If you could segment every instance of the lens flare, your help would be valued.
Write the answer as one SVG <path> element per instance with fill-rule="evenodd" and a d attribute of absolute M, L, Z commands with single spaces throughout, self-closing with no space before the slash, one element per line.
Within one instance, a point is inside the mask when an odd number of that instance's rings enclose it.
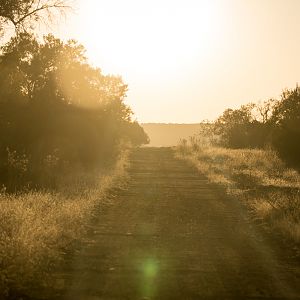
<path fill-rule="evenodd" d="M 151 259 L 149 259 L 149 260 L 145 262 L 144 269 L 144 274 L 145 278 L 150 279 L 152 279 L 156 277 L 158 269 L 158 265 L 156 261 Z"/>
<path fill-rule="evenodd" d="M 144 299 L 149 299 L 153 297 L 154 296 L 157 289 L 157 277 L 159 269 L 159 265 L 157 260 L 153 258 L 148 258 L 143 262 L 142 267 L 142 275 L 143 273 L 142 280 L 142 295 Z"/>

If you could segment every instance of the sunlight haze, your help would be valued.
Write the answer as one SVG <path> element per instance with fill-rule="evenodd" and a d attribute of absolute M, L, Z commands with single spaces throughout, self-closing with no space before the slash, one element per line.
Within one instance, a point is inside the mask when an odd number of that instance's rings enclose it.
<path fill-rule="evenodd" d="M 104 73 L 120 74 L 129 86 L 127 102 L 132 108 L 137 119 L 142 122 L 160 122 L 185 123 L 199 122 L 204 119 L 214 119 L 228 107 L 237 107 L 250 101 L 255 102 L 273 97 L 278 97 L 283 89 L 295 87 L 300 77 L 300 25 L 299 21 L 300 1 L 294 0 L 219 0 L 155 1 L 133 0 L 76 0 L 75 5 L 75 12 L 68 15 L 67 20 L 61 24 L 58 34 L 64 38 L 75 38 L 87 48 L 87 54 L 91 62 L 102 69 Z"/>
<path fill-rule="evenodd" d="M 117 300 L 250 299 L 300 299 L 300 80 L 300 0 L 0 0 L 0 300 L 90 300 L 113 299 Z"/>

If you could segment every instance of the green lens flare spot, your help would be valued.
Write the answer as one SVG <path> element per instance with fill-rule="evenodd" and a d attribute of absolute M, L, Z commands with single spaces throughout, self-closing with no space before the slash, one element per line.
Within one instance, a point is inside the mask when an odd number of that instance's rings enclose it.
<path fill-rule="evenodd" d="M 147 258 L 141 265 L 141 270 L 143 275 L 141 278 L 142 282 L 141 283 L 141 291 L 143 299 L 152 299 L 156 293 L 157 287 L 157 282 L 158 278 L 157 277 L 159 269 L 159 265 L 158 261 L 152 258 Z"/>
<path fill-rule="evenodd" d="M 152 259 L 150 259 L 145 262 L 143 267 L 144 275 L 147 278 L 152 278 L 156 277 L 158 270 L 158 265 L 156 261 Z"/>

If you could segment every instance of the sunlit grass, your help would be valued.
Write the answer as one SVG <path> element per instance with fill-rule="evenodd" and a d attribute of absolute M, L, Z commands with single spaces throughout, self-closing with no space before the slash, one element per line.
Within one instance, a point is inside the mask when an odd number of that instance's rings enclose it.
<path fill-rule="evenodd" d="M 88 185 L 86 174 L 72 174 L 70 178 L 66 178 L 62 189 L 57 193 L 43 192 L 29 192 L 16 195 L 11 195 L 4 193 L 0 194 L 0 298 L 5 297 L 16 290 L 20 293 L 47 286 L 51 288 L 54 283 L 51 276 L 55 266 L 60 263 L 64 253 L 72 248 L 72 244 L 85 233 L 85 227 L 95 208 L 104 201 L 109 189 L 116 186 L 124 176 L 124 172 L 127 161 L 127 156 L 123 155 L 116 164 L 114 169 L 104 174 L 93 175 Z"/>
<path fill-rule="evenodd" d="M 299 243 L 300 241 L 300 174 L 295 170 L 287 167 L 274 151 L 270 150 L 250 149 L 231 149 L 209 146 L 202 146 L 199 141 L 198 147 L 184 142 L 177 147 L 177 153 L 178 157 L 188 160 L 207 176 L 210 181 L 224 186 L 231 195 L 245 201 L 255 214 L 256 217 L 268 222 L 274 229 L 279 231 L 285 236 Z"/>

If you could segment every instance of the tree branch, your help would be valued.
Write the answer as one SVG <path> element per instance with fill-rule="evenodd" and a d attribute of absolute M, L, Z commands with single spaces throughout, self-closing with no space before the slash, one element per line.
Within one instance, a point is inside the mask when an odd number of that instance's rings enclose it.
<path fill-rule="evenodd" d="M 31 11 L 24 15 L 18 20 L 16 21 L 10 18 L 10 20 L 15 26 L 16 27 L 26 19 L 34 15 L 37 15 L 40 11 L 44 10 L 55 9 L 66 9 L 70 8 L 70 6 L 57 4 L 52 4 L 54 5 L 43 5 Z"/>

